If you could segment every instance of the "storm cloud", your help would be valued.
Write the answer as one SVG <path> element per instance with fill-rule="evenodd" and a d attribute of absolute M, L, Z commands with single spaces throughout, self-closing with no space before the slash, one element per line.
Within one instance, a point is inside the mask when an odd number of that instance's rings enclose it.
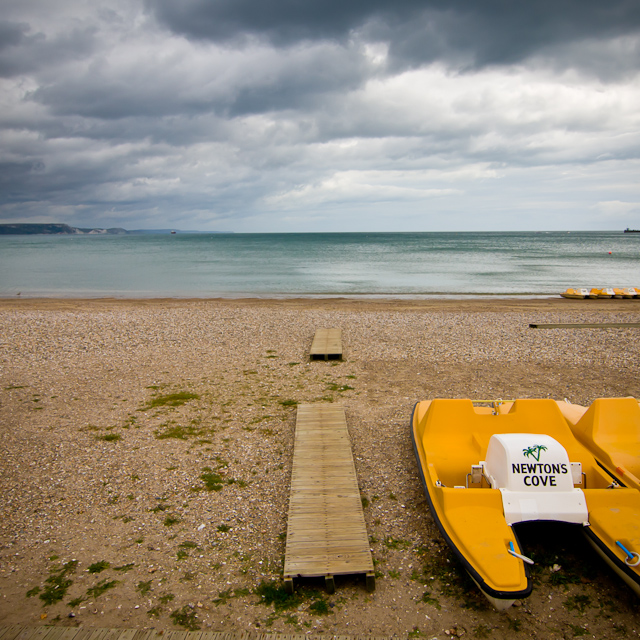
<path fill-rule="evenodd" d="M 253 0 L 188 0 L 178 3 L 168 0 L 147 0 L 147 7 L 171 30 L 189 37 L 223 43 L 242 43 L 251 37 L 265 40 L 278 47 L 294 46 L 305 41 L 330 40 L 345 44 L 354 38 L 388 43 L 390 54 L 397 66 L 425 64 L 440 60 L 458 67 L 477 68 L 489 65 L 508 65 L 521 62 L 536 54 L 554 55 L 563 49 L 565 65 L 582 64 L 580 56 L 572 56 L 570 45 L 590 41 L 600 42 L 635 34 L 640 26 L 640 5 L 633 0 L 614 0 L 608 3 L 597 0 L 539 0 L 535 2 L 506 2 L 502 0 L 481 0 L 475 3 L 464 0 L 374 0 L 347 2 L 340 0 L 266 0 L 260 3 Z"/>
<path fill-rule="evenodd" d="M 458 0 L 340 2 L 228 0 L 147 0 L 142 3 L 108 0 L 95 7 L 77 0 L 9 0 L 0 27 L 0 222 L 57 221 L 79 226 L 167 227 L 242 231 L 616 228 L 640 224 L 640 188 L 637 181 L 640 144 L 640 3 L 626 0 L 518 3 L 490 0 L 471 3 Z"/>

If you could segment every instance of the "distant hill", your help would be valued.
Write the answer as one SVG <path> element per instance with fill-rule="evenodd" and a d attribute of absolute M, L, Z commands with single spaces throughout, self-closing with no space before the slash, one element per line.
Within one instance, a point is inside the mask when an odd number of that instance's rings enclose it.
<path fill-rule="evenodd" d="M 154 234 L 173 234 L 178 233 L 182 234 L 209 233 L 232 233 L 228 232 L 210 231 L 206 232 L 177 230 L 173 229 L 150 229 L 128 230 L 121 228 L 79 228 L 61 223 L 15 223 L 13 224 L 0 224 L 0 235 L 83 235 L 87 234 L 94 235 L 131 235 Z"/>
<path fill-rule="evenodd" d="M 58 223 L 17 223 L 13 224 L 0 224 L 0 235 L 34 235 L 38 234 L 42 235 L 75 234 L 75 235 L 88 234 L 110 234 L 114 235 L 121 234 L 127 234 L 126 230 L 122 228 L 111 228 L 107 229 L 95 228 L 80 228 L 72 227 L 66 224 Z"/>

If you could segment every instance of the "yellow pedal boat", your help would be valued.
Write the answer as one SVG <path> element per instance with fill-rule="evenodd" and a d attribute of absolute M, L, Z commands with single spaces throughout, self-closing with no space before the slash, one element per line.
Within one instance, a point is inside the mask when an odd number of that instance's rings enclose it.
<path fill-rule="evenodd" d="M 588 297 L 590 293 L 590 289 L 584 288 L 567 288 L 566 291 L 560 294 L 562 297 L 572 299 L 584 299 Z"/>
<path fill-rule="evenodd" d="M 613 288 L 606 287 L 604 288 L 593 288 L 589 290 L 588 297 L 592 299 L 609 298 L 614 297 L 614 292 Z"/>
<path fill-rule="evenodd" d="M 527 565 L 532 562 L 524 555 L 513 527 L 521 522 L 540 520 L 568 522 L 580 527 L 592 545 L 640 596 L 640 491 L 620 486 L 599 466 L 593 456 L 574 436 L 557 403 L 551 399 L 521 400 L 494 407 L 475 407 L 471 400 L 436 399 L 416 403 L 412 418 L 412 437 L 420 474 L 431 511 L 442 535 L 480 589 L 496 608 L 503 609 L 531 593 L 532 584 Z"/>
<path fill-rule="evenodd" d="M 637 290 L 633 287 L 628 287 L 618 288 L 614 287 L 613 289 L 615 298 L 633 298 L 638 296 Z"/>

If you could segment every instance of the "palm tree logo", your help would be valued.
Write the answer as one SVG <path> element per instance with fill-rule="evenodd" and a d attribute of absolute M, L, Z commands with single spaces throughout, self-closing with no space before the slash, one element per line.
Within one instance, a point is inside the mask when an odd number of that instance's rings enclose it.
<path fill-rule="evenodd" d="M 547 447 L 542 445 L 534 445 L 523 449 L 523 453 L 526 458 L 530 456 L 534 458 L 539 462 L 541 452 L 547 450 Z"/>

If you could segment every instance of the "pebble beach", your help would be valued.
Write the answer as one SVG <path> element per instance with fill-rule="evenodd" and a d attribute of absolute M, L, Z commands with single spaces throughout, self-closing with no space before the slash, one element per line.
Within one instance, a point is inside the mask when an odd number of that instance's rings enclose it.
<path fill-rule="evenodd" d="M 241 300 L 0 300 L 0 465 L 0 624 L 202 630 L 335 636 L 512 638 L 635 637 L 640 633 L 638 598 L 611 572 L 572 529 L 531 525 L 520 536 L 537 559 L 533 595 L 502 613 L 493 610 L 459 566 L 435 526 L 422 491 L 408 428 L 414 403 L 437 397 L 482 399 L 553 398 L 588 406 L 597 397 L 640 396 L 638 328 L 586 329 L 532 329 L 530 323 L 640 322 L 640 300 L 575 300 L 545 299 L 420 300 L 416 301 L 335 299 Z M 332 402 L 344 405 L 376 574 L 376 591 L 368 594 L 361 576 L 337 578 L 335 594 L 326 594 L 322 581 L 303 581 L 290 601 L 280 601 L 296 404 Z M 345 352 L 343 361 L 310 361 L 308 354 L 314 332 L 319 327 L 341 327 Z"/>

